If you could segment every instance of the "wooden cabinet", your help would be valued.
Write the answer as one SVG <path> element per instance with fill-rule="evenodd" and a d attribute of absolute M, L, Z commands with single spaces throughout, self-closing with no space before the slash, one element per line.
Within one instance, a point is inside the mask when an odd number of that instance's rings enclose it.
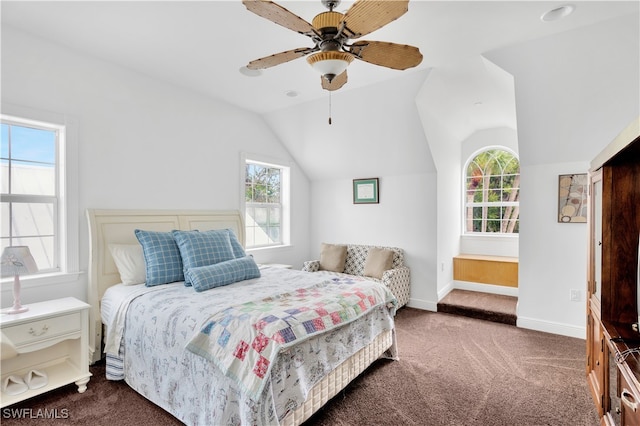
<path fill-rule="evenodd" d="M 0 397 L 0 406 L 4 407 L 70 383 L 75 383 L 80 393 L 84 392 L 90 379 L 88 352 L 88 313 L 89 305 L 74 298 L 69 297 L 27 305 L 30 310 L 19 314 L 8 314 L 5 309 L 0 314 L 0 329 L 3 334 L 3 342 L 12 348 L 11 355 L 1 360 L 1 376 L 3 387 Z M 29 387 L 18 393 L 10 392 L 4 389 L 5 380 L 10 377 L 21 379 L 34 370 L 46 374 L 46 383 L 39 387 Z"/>
<path fill-rule="evenodd" d="M 589 386 L 603 424 L 640 425 L 636 412 L 640 412 L 640 352 L 632 351 L 640 346 L 640 334 L 633 326 L 638 323 L 637 296 L 638 240 L 640 232 L 640 118 L 626 129 L 592 162 L 589 177 L 589 244 L 587 318 L 587 359 L 586 372 Z"/>

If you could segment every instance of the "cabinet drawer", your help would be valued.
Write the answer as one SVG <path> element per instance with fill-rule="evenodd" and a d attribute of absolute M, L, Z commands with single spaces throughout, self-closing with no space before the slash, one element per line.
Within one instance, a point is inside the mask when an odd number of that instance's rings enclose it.
<path fill-rule="evenodd" d="M 3 328 L 2 330 L 15 347 L 19 348 L 21 346 L 36 342 L 45 341 L 60 336 L 80 331 L 81 329 L 81 313 L 74 313 L 48 318 L 21 324 Z"/>

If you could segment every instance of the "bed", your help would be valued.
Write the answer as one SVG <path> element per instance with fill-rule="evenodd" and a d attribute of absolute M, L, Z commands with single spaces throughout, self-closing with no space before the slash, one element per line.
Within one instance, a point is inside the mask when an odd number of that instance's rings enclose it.
<path fill-rule="evenodd" d="M 355 282 L 325 282 L 306 272 L 262 266 L 257 277 L 202 291 L 195 291 L 181 281 L 149 287 L 142 284 L 124 286 L 110 250 L 116 245 L 137 245 L 136 229 L 152 232 L 231 230 L 238 242 L 244 243 L 244 228 L 241 214 L 236 211 L 197 211 L 103 210 L 88 209 L 87 213 L 90 235 L 90 262 L 88 297 L 91 309 L 90 357 L 94 362 L 104 357 L 103 348 L 107 351 L 107 377 L 113 379 L 124 379 L 134 390 L 187 424 L 301 424 L 376 360 L 383 357 L 397 359 L 393 321 L 396 301 L 384 287 L 365 279 Z M 307 303 L 313 302 L 312 297 L 321 297 L 324 303 L 332 292 L 342 295 L 359 295 L 370 307 L 360 310 L 350 307 L 351 317 L 341 312 L 341 319 L 332 316 L 334 326 L 330 327 L 317 318 L 312 321 L 319 326 L 305 331 L 309 334 L 298 340 L 277 339 L 263 377 L 256 379 L 256 366 L 250 375 L 238 370 L 237 349 L 234 358 L 209 351 L 215 344 L 216 328 L 228 318 L 239 321 L 249 315 L 263 315 L 270 304 L 289 304 L 294 299 Z M 241 332 L 255 333 L 256 325 L 250 326 Z M 225 357 L 233 358 L 227 366 Z"/>

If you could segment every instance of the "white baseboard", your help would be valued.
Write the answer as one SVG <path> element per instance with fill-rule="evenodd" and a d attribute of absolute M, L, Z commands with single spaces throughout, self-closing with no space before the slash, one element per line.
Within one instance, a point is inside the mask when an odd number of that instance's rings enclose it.
<path fill-rule="evenodd" d="M 509 296 L 518 297 L 518 288 L 502 286 L 498 285 L 484 284 L 462 281 L 453 281 L 452 288 L 464 290 L 474 291 L 494 294 L 505 295 Z"/>
<path fill-rule="evenodd" d="M 455 288 L 453 282 L 451 282 L 448 284 L 443 288 L 438 291 L 438 300 L 442 300 L 445 296 Z"/>
<path fill-rule="evenodd" d="M 552 322 L 531 318 L 522 317 L 518 316 L 517 321 L 517 327 L 555 334 L 586 340 L 586 328 L 565 324 Z"/>
<path fill-rule="evenodd" d="M 420 299 L 410 298 L 409 302 L 407 304 L 408 307 L 425 310 L 436 312 L 437 312 L 437 302 L 429 301 Z"/>

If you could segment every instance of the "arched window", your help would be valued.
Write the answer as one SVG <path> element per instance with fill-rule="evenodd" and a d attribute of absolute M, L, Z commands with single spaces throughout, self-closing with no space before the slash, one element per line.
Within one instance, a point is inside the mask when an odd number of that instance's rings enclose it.
<path fill-rule="evenodd" d="M 503 149 L 492 148 L 477 153 L 467 164 L 464 183 L 465 187 L 465 233 L 492 233 L 511 234 L 519 232 L 519 194 L 520 172 L 519 162 L 515 154 Z"/>

